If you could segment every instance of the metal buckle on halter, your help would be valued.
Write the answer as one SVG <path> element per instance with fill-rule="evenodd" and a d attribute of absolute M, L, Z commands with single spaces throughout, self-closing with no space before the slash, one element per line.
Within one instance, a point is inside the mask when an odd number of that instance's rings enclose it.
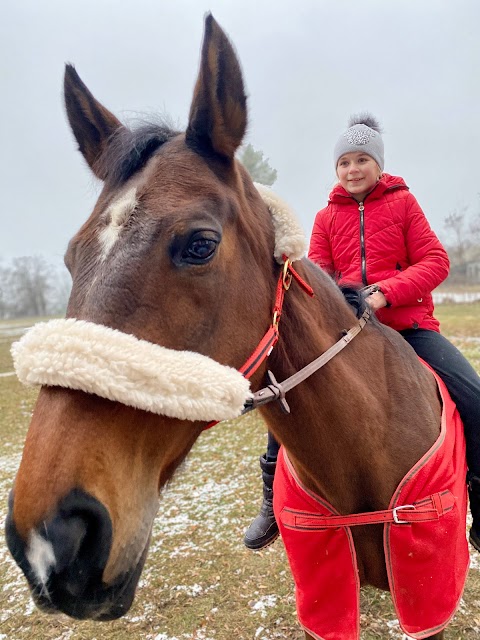
<path fill-rule="evenodd" d="M 398 511 L 406 509 L 411 509 L 415 510 L 415 505 L 403 505 L 393 508 L 393 519 L 396 524 L 411 524 L 410 522 L 403 520 L 399 519 L 398 515 Z"/>
<path fill-rule="evenodd" d="M 289 270 L 290 267 L 291 261 L 287 258 L 284 263 L 283 270 L 283 286 L 286 291 L 288 290 L 291 284 L 293 276 Z"/>

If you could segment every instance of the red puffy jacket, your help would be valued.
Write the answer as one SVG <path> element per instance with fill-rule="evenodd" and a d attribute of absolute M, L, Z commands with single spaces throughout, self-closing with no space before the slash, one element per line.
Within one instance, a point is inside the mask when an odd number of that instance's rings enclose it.
<path fill-rule="evenodd" d="M 377 311 L 377 317 L 383 323 L 397 330 L 419 328 L 439 331 L 439 322 L 433 315 L 434 307 L 431 292 L 448 276 L 449 262 L 447 253 L 431 228 L 422 210 L 402 178 L 383 174 L 382 178 L 366 197 L 363 203 L 358 203 L 339 183 L 332 191 L 326 208 L 318 212 L 313 227 L 309 253 L 309 258 L 333 276 L 339 283 L 367 285 L 378 284 L 390 305 Z"/>

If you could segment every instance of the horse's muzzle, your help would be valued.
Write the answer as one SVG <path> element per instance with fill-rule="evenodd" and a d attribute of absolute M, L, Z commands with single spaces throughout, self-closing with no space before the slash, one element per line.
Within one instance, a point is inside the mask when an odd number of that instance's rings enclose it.
<path fill-rule="evenodd" d="M 55 515 L 31 533 L 27 542 L 19 535 L 13 519 L 14 491 L 10 494 L 6 530 L 7 545 L 13 557 L 26 576 L 36 605 L 45 612 L 62 612 L 74 618 L 81 619 L 109 620 L 121 617 L 129 610 L 133 600 L 137 583 L 142 570 L 146 554 L 146 549 L 137 565 L 132 570 L 116 579 L 114 583 L 107 585 L 102 582 L 102 576 L 110 553 L 112 537 L 112 525 L 108 512 L 98 500 L 78 489 L 74 489 L 61 501 Z"/>

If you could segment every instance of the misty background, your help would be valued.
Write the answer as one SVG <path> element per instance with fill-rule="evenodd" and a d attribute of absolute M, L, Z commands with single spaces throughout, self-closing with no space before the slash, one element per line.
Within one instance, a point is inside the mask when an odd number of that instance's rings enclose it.
<path fill-rule="evenodd" d="M 79 3 L 56 0 L 0 0 L 0 116 L 1 138 L 0 171 L 2 191 L 0 246 L 0 267 L 22 256 L 35 256 L 56 267 L 61 264 L 68 241 L 90 214 L 100 186 L 86 167 L 67 124 L 63 106 L 62 85 L 64 62 L 71 62 L 97 99 L 124 121 L 154 113 L 168 114 L 176 126 L 185 127 L 198 66 L 205 11 L 210 11 L 231 38 L 241 61 L 249 100 L 249 128 L 246 142 L 261 151 L 278 174 L 274 188 L 296 211 L 308 237 L 316 214 L 325 204 L 335 182 L 332 149 L 352 113 L 368 110 L 378 117 L 384 129 L 385 171 L 404 177 L 440 238 L 448 244 L 456 232 L 444 222 L 449 215 L 462 215 L 463 235 L 468 234 L 468 224 L 480 216 L 480 5 L 479 0 L 362 0 L 299 0 L 295 3 L 284 0 L 210 0 L 135 0 L 83 0 Z"/>

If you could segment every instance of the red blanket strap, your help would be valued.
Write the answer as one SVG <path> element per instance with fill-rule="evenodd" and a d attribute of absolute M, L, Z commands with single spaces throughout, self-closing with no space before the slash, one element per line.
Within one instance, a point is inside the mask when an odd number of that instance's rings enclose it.
<path fill-rule="evenodd" d="M 319 530 L 330 528 L 348 527 L 361 525 L 390 523 L 401 524 L 411 524 L 417 522 L 425 522 L 438 520 L 446 511 L 450 511 L 455 503 L 455 498 L 451 492 L 447 490 L 432 495 L 411 505 L 402 505 L 391 509 L 347 515 L 335 515 L 327 516 L 286 508 L 281 511 L 281 522 L 287 527 L 298 530 Z"/>

